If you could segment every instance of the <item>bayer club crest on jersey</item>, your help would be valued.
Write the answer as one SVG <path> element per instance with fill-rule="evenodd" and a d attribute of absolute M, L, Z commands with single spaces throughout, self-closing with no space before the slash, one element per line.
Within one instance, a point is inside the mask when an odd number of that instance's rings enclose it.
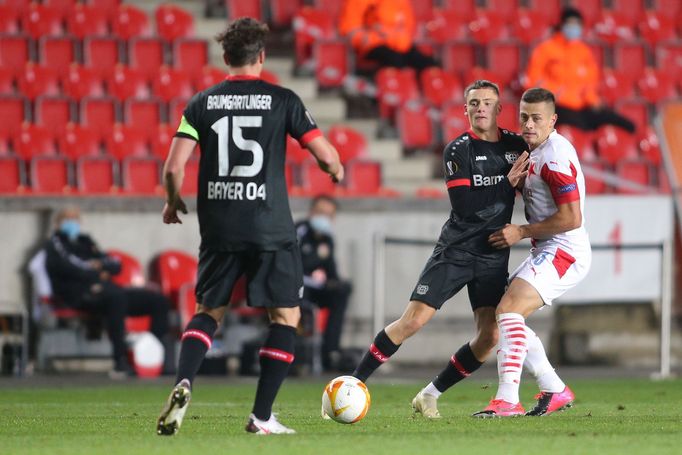
<path fill-rule="evenodd" d="M 505 154 L 505 158 L 509 164 L 514 164 L 520 154 L 519 152 L 512 151 L 510 152 L 506 152 Z"/>

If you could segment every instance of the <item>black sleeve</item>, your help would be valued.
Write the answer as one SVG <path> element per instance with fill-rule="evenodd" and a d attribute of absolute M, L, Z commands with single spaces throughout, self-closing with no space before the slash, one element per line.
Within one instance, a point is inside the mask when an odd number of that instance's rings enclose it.
<path fill-rule="evenodd" d="M 330 248 L 330 254 L 325 263 L 325 271 L 328 279 L 339 280 L 339 278 L 336 264 L 335 253 L 335 248 L 334 243 L 332 238 L 329 242 Z"/>
<path fill-rule="evenodd" d="M 496 184 L 490 186 L 472 189 L 470 160 L 468 150 L 469 140 L 462 143 L 453 145 L 452 143 L 447 146 L 444 153 L 445 178 L 453 213 L 459 220 L 466 220 L 480 210 L 508 197 L 514 197 L 515 191 L 506 177 Z"/>
<path fill-rule="evenodd" d="M 203 101 L 204 98 L 201 92 L 192 97 L 188 103 L 183 113 L 180 124 L 176 132 L 175 137 L 180 137 L 192 139 L 198 142 L 199 140 L 199 129 L 200 119 L 202 111 Z"/>
<path fill-rule="evenodd" d="M 286 125 L 287 133 L 297 140 L 304 147 L 312 140 L 322 135 L 322 132 L 318 129 L 317 125 L 299 97 L 294 93 L 289 90 L 287 116 Z"/>
<path fill-rule="evenodd" d="M 82 236 L 83 241 L 88 244 L 88 248 L 91 252 L 93 260 L 94 259 L 100 260 L 102 264 L 102 269 L 107 272 L 111 275 L 118 275 L 121 271 L 121 264 L 118 259 L 108 255 L 102 251 L 90 236 Z"/>
<path fill-rule="evenodd" d="M 57 235 L 53 235 L 47 243 L 46 248 L 46 267 L 51 280 L 58 279 L 64 279 L 88 282 L 97 281 L 99 278 L 99 272 L 92 267 L 87 261 L 73 254 Z"/>

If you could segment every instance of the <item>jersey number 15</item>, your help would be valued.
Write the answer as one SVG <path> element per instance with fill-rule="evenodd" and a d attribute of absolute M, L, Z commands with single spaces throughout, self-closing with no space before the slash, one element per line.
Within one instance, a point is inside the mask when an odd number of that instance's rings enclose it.
<path fill-rule="evenodd" d="M 256 141 L 244 138 L 242 132 L 242 128 L 247 127 L 261 127 L 262 123 L 262 116 L 236 116 L 232 117 L 232 140 L 238 149 L 244 151 L 249 152 L 253 154 L 253 160 L 251 165 L 235 165 L 229 173 L 229 142 L 230 116 L 224 116 L 212 124 L 211 128 L 218 134 L 218 176 L 223 177 L 229 176 L 236 177 L 254 177 L 261 171 L 263 164 L 263 150 L 260 144 Z"/>

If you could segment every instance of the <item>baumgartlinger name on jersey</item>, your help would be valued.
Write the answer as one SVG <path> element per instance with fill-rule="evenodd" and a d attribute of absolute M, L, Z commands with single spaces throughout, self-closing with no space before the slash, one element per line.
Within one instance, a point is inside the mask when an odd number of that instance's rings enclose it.
<path fill-rule="evenodd" d="M 271 110 L 272 99 L 272 95 L 254 94 L 250 94 L 248 95 L 209 95 L 207 98 L 207 110 Z"/>
<path fill-rule="evenodd" d="M 209 181 L 207 199 L 212 200 L 247 200 L 266 199 L 266 184 L 264 183 L 259 185 L 254 182 L 245 183 L 237 181 Z"/>
<path fill-rule="evenodd" d="M 503 180 L 504 176 L 500 175 L 492 176 L 483 176 L 475 173 L 472 177 L 474 186 L 491 186 L 496 184 Z"/>

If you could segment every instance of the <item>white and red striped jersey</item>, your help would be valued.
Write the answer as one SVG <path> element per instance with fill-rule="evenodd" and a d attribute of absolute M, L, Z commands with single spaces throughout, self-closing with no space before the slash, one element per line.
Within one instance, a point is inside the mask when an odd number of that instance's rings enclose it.
<path fill-rule="evenodd" d="M 550 240 L 569 249 L 585 246 L 589 248 L 589 240 L 585 225 L 584 207 L 585 199 L 585 181 L 575 149 L 567 139 L 554 130 L 545 142 L 530 153 L 528 175 L 525 181 L 523 192 L 526 218 L 528 222 L 532 224 L 540 222 L 548 218 L 558 210 L 558 205 L 579 200 L 581 212 L 583 214 L 581 226 L 568 232 L 556 234 L 549 239 L 533 239 L 534 244 Z"/>

